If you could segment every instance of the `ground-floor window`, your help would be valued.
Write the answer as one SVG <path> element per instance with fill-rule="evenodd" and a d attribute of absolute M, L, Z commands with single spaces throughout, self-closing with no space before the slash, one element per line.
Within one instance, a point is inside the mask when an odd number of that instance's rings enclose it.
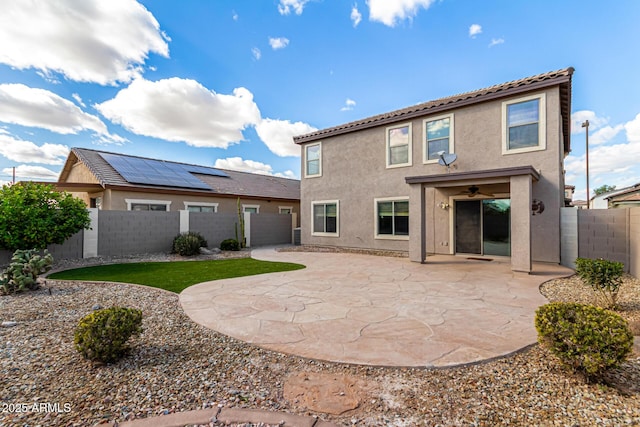
<path fill-rule="evenodd" d="M 259 213 L 260 205 L 254 205 L 244 204 L 242 205 L 243 211 L 243 213 Z"/>
<path fill-rule="evenodd" d="M 319 201 L 317 202 L 312 202 L 312 213 L 313 235 L 319 235 L 338 236 L 339 232 L 339 201 Z"/>
<path fill-rule="evenodd" d="M 169 211 L 171 201 L 152 200 L 138 199 L 124 199 L 127 204 L 127 210 L 132 211 Z"/>
<path fill-rule="evenodd" d="M 190 212 L 200 212 L 217 213 L 218 203 L 200 202 L 184 202 L 186 210 Z"/>
<path fill-rule="evenodd" d="M 409 201 L 405 199 L 375 199 L 376 213 L 376 238 L 382 238 L 407 237 L 409 234 Z"/>

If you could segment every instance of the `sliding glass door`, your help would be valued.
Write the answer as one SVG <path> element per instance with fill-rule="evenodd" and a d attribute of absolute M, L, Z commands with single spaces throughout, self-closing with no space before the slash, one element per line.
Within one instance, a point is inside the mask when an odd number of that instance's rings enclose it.
<path fill-rule="evenodd" d="M 455 253 L 502 256 L 510 256 L 510 199 L 485 199 L 481 200 L 459 200 L 455 202 Z"/>

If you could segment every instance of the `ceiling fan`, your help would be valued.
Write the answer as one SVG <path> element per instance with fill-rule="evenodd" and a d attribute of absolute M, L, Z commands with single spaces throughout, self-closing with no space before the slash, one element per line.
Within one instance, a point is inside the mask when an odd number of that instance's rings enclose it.
<path fill-rule="evenodd" d="M 477 195 L 482 195 L 488 197 L 494 197 L 494 195 L 490 193 L 481 192 L 479 187 L 474 185 L 471 186 L 467 188 L 469 189 L 460 193 L 460 195 L 465 194 L 469 197 L 474 197 Z"/>

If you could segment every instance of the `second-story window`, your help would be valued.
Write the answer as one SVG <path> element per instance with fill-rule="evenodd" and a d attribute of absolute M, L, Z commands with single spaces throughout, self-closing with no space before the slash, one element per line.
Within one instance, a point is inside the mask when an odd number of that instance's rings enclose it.
<path fill-rule="evenodd" d="M 424 155 L 424 163 L 436 162 L 439 158 L 439 153 L 443 151 L 446 153 L 452 153 L 454 144 L 453 137 L 453 114 L 445 116 L 425 120 L 424 125 L 425 140 Z"/>
<path fill-rule="evenodd" d="M 305 146 L 305 177 L 317 177 L 322 175 L 322 152 L 320 143 L 316 143 Z"/>
<path fill-rule="evenodd" d="M 545 96 L 542 94 L 510 101 L 503 103 L 503 154 L 541 150 L 546 149 L 545 136 Z"/>
<path fill-rule="evenodd" d="M 411 124 L 404 124 L 392 127 L 386 129 L 386 159 L 387 167 L 393 167 L 410 166 L 412 162 L 411 147 Z"/>

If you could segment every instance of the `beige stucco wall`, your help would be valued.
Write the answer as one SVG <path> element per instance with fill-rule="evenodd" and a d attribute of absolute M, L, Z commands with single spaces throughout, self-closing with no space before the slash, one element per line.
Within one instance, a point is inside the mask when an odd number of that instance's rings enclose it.
<path fill-rule="evenodd" d="M 66 180 L 67 183 L 77 183 L 94 184 L 98 184 L 99 182 L 95 176 L 83 163 L 77 162 L 71 168 L 69 172 L 68 176 Z"/>
<path fill-rule="evenodd" d="M 409 251 L 409 241 L 375 240 L 375 216 L 374 199 L 385 197 L 409 197 L 410 189 L 404 177 L 447 173 L 446 169 L 438 164 L 423 164 L 423 120 L 443 115 L 443 112 L 395 124 L 412 123 L 412 167 L 386 168 L 386 125 L 322 139 L 322 177 L 304 178 L 304 154 L 302 157 L 301 206 L 302 244 L 334 245 L 347 247 L 368 248 Z M 454 151 L 459 156 L 451 173 L 532 165 L 541 175 L 540 180 L 532 184 L 532 198 L 544 201 L 545 209 L 544 214 L 531 216 L 533 261 L 560 262 L 560 219 L 559 208 L 563 205 L 564 187 L 562 172 L 563 150 L 558 88 L 551 88 L 544 91 L 546 95 L 546 149 L 542 151 L 502 155 L 502 102 L 519 98 L 524 95 L 464 107 L 451 111 L 454 115 Z M 435 204 L 459 192 L 459 189 L 435 189 L 431 202 L 427 201 L 425 221 L 433 221 L 437 236 L 427 236 L 426 253 L 448 253 L 452 252 L 451 210 L 438 209 Z M 340 200 L 340 237 L 319 237 L 311 235 L 311 202 L 324 200 Z M 533 92 L 525 96 L 539 93 Z"/>
<path fill-rule="evenodd" d="M 170 207 L 170 211 L 174 211 L 185 210 L 185 201 L 196 205 L 198 202 L 211 203 L 218 203 L 218 212 L 232 213 L 237 212 L 237 197 L 211 197 L 176 194 L 148 193 L 128 191 L 109 190 L 109 197 L 103 200 L 103 209 L 110 210 L 127 210 L 127 199 L 171 202 Z M 292 207 L 294 213 L 299 213 L 299 202 L 287 201 L 252 199 L 245 199 L 241 198 L 239 203 L 254 206 L 259 206 L 259 213 L 279 213 L 279 207 Z"/>

